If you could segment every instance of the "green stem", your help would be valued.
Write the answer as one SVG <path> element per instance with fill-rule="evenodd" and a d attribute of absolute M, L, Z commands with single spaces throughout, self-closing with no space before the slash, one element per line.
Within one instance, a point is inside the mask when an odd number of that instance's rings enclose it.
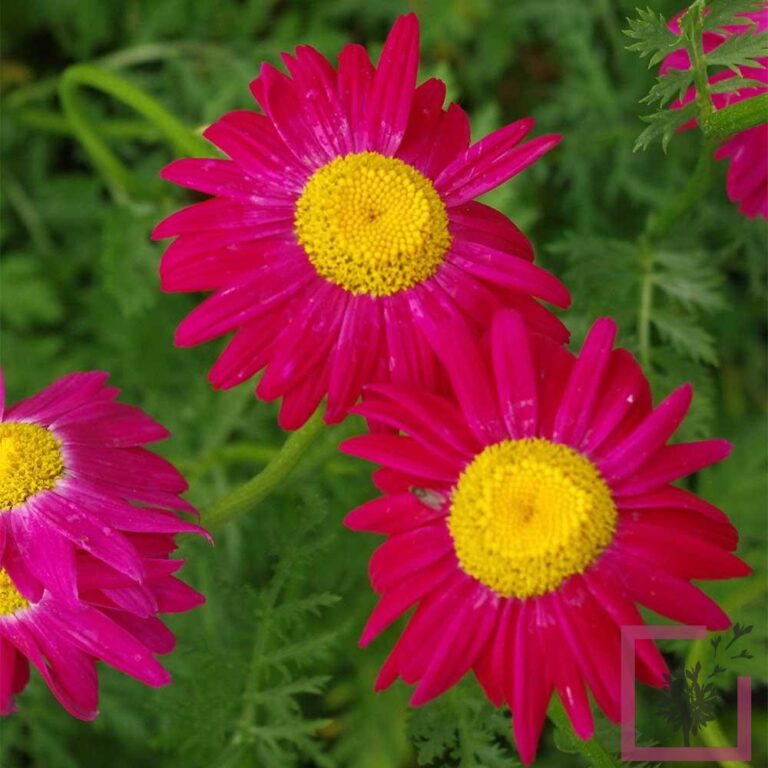
<path fill-rule="evenodd" d="M 85 86 L 98 90 L 115 98 L 141 114 L 163 134 L 180 154 L 202 156 L 208 152 L 205 142 L 180 122 L 157 101 L 125 79 L 113 73 L 92 65 L 78 64 L 67 69 L 62 76 L 59 86 L 59 95 L 64 112 L 76 136 L 82 143 L 115 199 L 120 202 L 127 202 L 134 188 L 133 176 L 126 167 L 104 142 L 95 126 L 86 115 L 80 100 L 79 89 Z"/>
<path fill-rule="evenodd" d="M 453 699 L 453 708 L 456 715 L 458 742 L 459 740 L 460 760 L 460 765 L 464 768 L 475 768 L 476 764 L 475 754 L 472 745 L 471 732 L 472 734 L 471 726 L 467 718 L 467 709 L 464 705 L 464 700 L 461 688 L 457 687 L 452 691 Z"/>
<path fill-rule="evenodd" d="M 268 634 L 265 627 L 269 625 L 278 595 L 278 590 L 272 589 L 267 597 L 261 617 L 261 626 L 257 631 L 243 693 L 243 707 L 234 732 L 232 740 L 233 745 L 237 746 L 251 741 L 251 736 L 256 707 L 256 695 L 261 687 L 261 676 Z"/>
<path fill-rule="evenodd" d="M 574 731 L 566 712 L 558 696 L 554 696 L 548 710 L 548 716 L 562 734 L 567 738 L 573 750 L 584 757 L 592 768 L 618 768 L 619 763 L 603 745 L 596 736 L 586 741 L 579 738 Z"/>
<path fill-rule="evenodd" d="M 744 100 L 732 105 L 713 112 L 706 117 L 700 117 L 699 123 L 706 138 L 714 144 L 721 143 L 733 135 L 768 122 L 768 93 Z"/>
<path fill-rule="evenodd" d="M 653 250 L 645 243 L 641 254 L 643 269 L 640 286 L 640 296 L 638 314 L 638 346 L 639 360 L 643 370 L 649 373 L 651 369 L 651 346 L 650 339 L 653 299 L 654 265 Z"/>
<path fill-rule="evenodd" d="M 696 0 L 680 21 L 686 48 L 690 59 L 696 90 L 696 102 L 700 120 L 706 120 L 714 111 L 707 74 L 707 64 L 703 47 L 703 29 L 706 4 L 704 0 Z"/>
<path fill-rule="evenodd" d="M 203 515 L 203 522 L 208 528 L 213 529 L 239 518 L 251 510 L 280 485 L 295 468 L 310 446 L 321 433 L 324 426 L 319 409 L 300 429 L 294 432 L 287 438 L 279 452 L 260 473 L 246 483 L 215 501 Z"/>

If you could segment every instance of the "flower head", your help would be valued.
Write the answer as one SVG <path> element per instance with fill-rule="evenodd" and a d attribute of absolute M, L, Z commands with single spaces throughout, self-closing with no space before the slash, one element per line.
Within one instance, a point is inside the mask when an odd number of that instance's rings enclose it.
<path fill-rule="evenodd" d="M 203 596 L 172 576 L 184 563 L 167 557 L 176 548 L 171 534 L 125 534 L 141 560 L 145 576 L 140 584 L 83 550 L 77 552 L 74 562 L 75 580 L 80 598 L 75 602 L 61 599 L 46 589 L 28 568 L 16 544 L 8 542 L 0 571 L 0 716 L 14 712 L 14 697 L 23 690 L 29 678 L 29 664 L 34 666 L 63 707 L 74 716 L 84 720 L 92 720 L 98 713 L 98 680 L 96 662 L 104 662 L 150 686 L 162 686 L 170 681 L 170 676 L 155 658 L 155 654 L 166 654 L 174 648 L 175 637 L 157 617 L 158 613 L 187 611 L 203 602 Z"/>
<path fill-rule="evenodd" d="M 167 166 L 164 178 L 215 197 L 172 215 L 155 228 L 155 238 L 177 237 L 165 252 L 161 266 L 162 285 L 166 291 L 215 291 L 177 328 L 176 343 L 193 345 L 236 331 L 209 375 L 214 387 L 236 386 L 266 367 L 256 393 L 266 401 L 283 397 L 279 423 L 286 428 L 300 427 L 327 394 L 326 420 L 342 420 L 366 383 L 393 381 L 432 387 L 439 376 L 436 359 L 422 333 L 423 324 L 441 313 L 475 328 L 488 322 L 495 307 L 515 307 L 532 327 L 565 341 L 568 332 L 536 299 L 565 307 L 570 297 L 560 282 L 534 264 L 531 243 L 509 219 L 474 199 L 521 172 L 560 141 L 558 136 L 543 136 L 521 144 L 534 124 L 529 118 L 517 121 L 470 145 L 469 121 L 455 103 L 444 109 L 445 85 L 433 78 L 416 87 L 419 25 L 413 13 L 396 21 L 375 68 L 362 47 L 350 44 L 341 51 L 337 70 L 312 47 L 302 46 L 283 58 L 289 77 L 266 63 L 250 89 L 264 112 L 232 111 L 208 128 L 204 135 L 232 159 L 186 159 Z"/>
<path fill-rule="evenodd" d="M 0 374 L 0 567 L 12 547 L 39 585 L 65 601 L 77 601 L 76 552 L 80 549 L 139 584 L 145 580 L 147 567 L 130 534 L 174 534 L 182 532 L 205 533 L 200 527 L 180 518 L 176 511 L 194 512 L 194 508 L 179 496 L 188 487 L 182 476 L 170 463 L 143 446 L 169 436 L 166 429 L 137 408 L 114 401 L 119 390 L 106 386 L 107 374 L 99 371 L 66 375 L 35 395 L 5 410 Z"/>
<path fill-rule="evenodd" d="M 738 535 L 722 511 L 671 483 L 727 456 L 731 447 L 723 440 L 667 444 L 687 412 L 693 392 L 684 385 L 653 409 L 648 384 L 634 358 L 624 349 L 613 349 L 616 327 L 608 318 L 596 321 L 577 357 L 547 337 L 529 333 L 517 312 L 501 311 L 482 345 L 461 328 L 434 328 L 429 335 L 450 379 L 452 395 L 440 396 L 392 384 L 371 386 L 355 411 L 402 434 L 369 434 L 347 440 L 341 450 L 382 465 L 373 478 L 384 495 L 354 510 L 345 521 L 350 528 L 385 534 L 388 538 L 370 560 L 370 579 L 381 598 L 360 640 L 364 646 L 410 607 L 417 607 L 379 675 L 377 689 L 388 686 L 399 676 L 416 687 L 411 703 L 423 704 L 455 684 L 472 669 L 492 702 L 510 705 L 518 749 L 525 763 L 532 763 L 549 700 L 556 690 L 580 738 L 589 739 L 594 729 L 587 688 L 611 720 L 619 719 L 620 626 L 643 623 L 636 603 L 675 620 L 721 629 L 730 623 L 723 611 L 690 581 L 744 576 L 749 570 L 733 553 Z M 637 675 L 645 683 L 663 685 L 666 666 L 653 643 L 638 643 Z"/>
<path fill-rule="evenodd" d="M 729 199 L 738 204 L 740 212 L 751 219 L 759 215 L 768 220 L 768 122 L 735 134 L 715 150 L 715 158 L 719 160 L 730 159 L 726 188 Z M 720 109 L 768 92 L 768 56 L 757 58 L 758 66 L 738 68 L 738 73 L 730 70 L 720 71 L 708 80 L 713 85 L 738 77 L 751 81 L 751 85 L 724 93 L 716 92 L 711 96 L 714 107 Z M 760 33 L 768 29 L 768 8 L 757 11 L 738 14 L 739 23 L 728 25 L 721 33 L 708 32 L 704 34 L 703 45 L 705 53 L 713 51 L 734 35 L 743 35 L 749 32 Z M 685 70 L 690 69 L 690 59 L 686 50 L 678 50 L 666 57 L 661 66 L 661 75 L 672 69 Z M 692 87 L 685 96 L 673 106 L 680 107 L 694 99 L 695 91 Z M 678 14 L 669 25 L 674 33 L 681 34 L 680 19 L 683 14 Z M 693 127 L 692 121 L 685 127 Z"/>

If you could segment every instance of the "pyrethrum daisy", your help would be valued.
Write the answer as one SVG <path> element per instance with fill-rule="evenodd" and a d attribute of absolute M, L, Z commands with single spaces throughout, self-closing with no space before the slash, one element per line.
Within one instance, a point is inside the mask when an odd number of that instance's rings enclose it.
<path fill-rule="evenodd" d="M 577 358 L 548 338 L 528 333 L 519 315 L 505 310 L 497 315 L 483 346 L 459 328 L 435 329 L 432 339 L 449 376 L 454 394 L 447 398 L 396 385 L 372 386 L 355 411 L 404 434 L 370 434 L 349 439 L 341 450 L 382 465 L 373 478 L 384 495 L 351 512 L 345 523 L 351 528 L 385 534 L 389 538 L 372 556 L 369 578 L 380 599 L 362 635 L 363 646 L 412 606 L 417 607 L 378 677 L 377 688 L 389 686 L 398 676 L 417 686 L 411 703 L 423 704 L 459 681 L 471 668 L 495 705 L 509 704 L 516 741 L 523 761 L 532 763 L 551 694 L 558 693 L 579 737 L 590 738 L 594 726 L 586 687 L 611 720 L 619 720 L 620 626 L 643 623 L 636 602 L 674 620 L 723 630 L 730 622 L 722 610 L 690 581 L 744 576 L 750 571 L 734 554 L 738 533 L 720 510 L 671 483 L 727 456 L 731 446 L 722 439 L 666 445 L 689 408 L 692 388 L 683 385 L 653 410 L 648 382 L 627 350 L 613 348 L 615 325 L 608 319 L 596 321 Z M 666 664 L 652 642 L 638 643 L 637 675 L 644 682 L 662 685 Z"/>
<path fill-rule="evenodd" d="M 548 135 L 521 144 L 534 122 L 521 119 L 471 145 L 468 116 L 454 103 L 444 110 L 445 84 L 433 78 L 417 87 L 419 21 L 411 14 L 397 20 L 375 68 L 362 47 L 348 44 L 340 53 L 338 70 L 310 46 L 282 56 L 290 77 L 265 64 L 251 89 L 264 114 L 246 111 L 230 112 L 206 130 L 205 136 L 232 159 L 185 159 L 166 167 L 163 178 L 215 197 L 172 215 L 155 228 L 155 238 L 177 237 L 162 257 L 161 276 L 165 291 L 215 291 L 179 325 L 176 344 L 193 345 L 236 331 L 209 375 L 214 387 L 236 386 L 266 367 L 256 393 L 266 401 L 283 397 L 279 423 L 286 429 L 300 427 L 327 394 L 326 421 L 342 420 L 366 383 L 388 381 L 434 387 L 439 366 L 420 329 L 429 319 L 444 315 L 478 328 L 487 323 L 496 307 L 515 307 L 532 327 L 565 341 L 568 332 L 536 299 L 566 307 L 569 294 L 558 280 L 534 264 L 531 243 L 509 219 L 474 199 L 509 180 L 558 143 L 560 136 Z"/>

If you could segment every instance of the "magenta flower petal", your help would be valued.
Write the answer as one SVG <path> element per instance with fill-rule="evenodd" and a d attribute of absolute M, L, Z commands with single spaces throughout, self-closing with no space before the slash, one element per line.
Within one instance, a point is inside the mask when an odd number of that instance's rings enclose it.
<path fill-rule="evenodd" d="M 537 375 L 527 332 L 518 314 L 513 312 L 504 312 L 499 314 L 492 327 L 492 361 L 499 408 L 509 434 L 521 438 L 535 436 L 538 426 L 538 404 Z"/>
<path fill-rule="evenodd" d="M 580 444 L 598 398 L 611 354 L 617 331 L 615 323 L 607 318 L 601 318 L 594 323 L 588 334 L 563 392 L 552 431 L 553 440 L 573 445 Z"/>
<path fill-rule="evenodd" d="M 385 155 L 393 155 L 399 146 L 407 127 L 418 68 L 419 28 L 418 20 L 414 13 L 399 18 L 395 23 L 384 45 L 379 63 L 374 76 L 367 106 L 367 122 L 368 148 L 378 151 Z"/>
<path fill-rule="evenodd" d="M 534 762 L 540 734 L 546 717 L 546 710 L 551 696 L 553 685 L 549 668 L 545 661 L 545 651 L 541 646 L 536 619 L 537 606 L 527 602 L 523 602 L 518 613 L 514 646 L 514 673 L 515 683 L 512 700 L 510 704 L 513 715 L 513 731 L 521 759 L 526 765 Z"/>
<path fill-rule="evenodd" d="M 664 400 L 637 428 L 609 453 L 600 459 L 599 464 L 602 474 L 616 483 L 634 473 L 668 441 L 682 422 L 690 406 L 693 393 L 691 385 L 683 385 Z"/>

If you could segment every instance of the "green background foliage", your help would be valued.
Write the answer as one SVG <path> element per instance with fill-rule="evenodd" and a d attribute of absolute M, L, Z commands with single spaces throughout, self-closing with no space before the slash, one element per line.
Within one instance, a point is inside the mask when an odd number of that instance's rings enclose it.
<path fill-rule="evenodd" d="M 163 126 L 97 89 L 73 87 L 61 103 L 62 76 L 72 65 L 88 63 L 129 82 L 196 132 L 228 109 L 252 107 L 247 85 L 264 59 L 277 64 L 279 52 L 307 42 L 331 57 L 349 40 L 366 43 L 375 56 L 396 14 L 415 9 L 422 18 L 422 76 L 440 76 L 472 118 L 475 139 L 507 121 L 533 114 L 539 131 L 563 132 L 560 148 L 488 198 L 533 237 L 540 261 L 567 281 L 575 300 L 567 319 L 577 345 L 594 317 L 610 313 L 621 323 L 621 341 L 649 367 L 657 399 L 685 380 L 695 383 L 696 402 L 680 437 L 723 435 L 735 443 L 732 459 L 692 480 L 699 493 L 727 510 L 742 533 L 741 553 L 756 571 L 751 579 L 708 587 L 740 623 L 756 625 L 748 640 L 754 659 L 738 661 L 722 686 L 721 728 L 731 743 L 735 733 L 734 673 L 753 675 L 755 692 L 755 766 L 765 760 L 766 616 L 766 369 L 763 300 L 766 280 L 766 226 L 743 219 L 725 197 L 724 168 L 717 164 L 696 205 L 659 225 L 692 176 L 701 148 L 696 130 L 674 136 L 665 155 L 657 143 L 641 154 L 632 152 L 646 108 L 639 104 L 656 80 L 621 32 L 635 12 L 635 0 L 422 0 L 418 1 L 310 0 L 9 0 L 2 5 L 2 175 L 1 352 L 11 402 L 29 395 L 66 371 L 106 368 L 127 401 L 139 404 L 171 429 L 174 437 L 159 448 L 188 475 L 191 500 L 203 510 L 217 496 L 254 475 L 274 455 L 284 438 L 275 425 L 276 407 L 255 402 L 249 385 L 227 393 L 212 393 L 205 378 L 222 342 L 184 351 L 172 347 L 174 326 L 200 297 L 160 294 L 157 273 L 161 248 L 147 240 L 151 225 L 193 197 L 160 181 L 158 171 L 169 160 L 198 146 L 193 136 L 183 148 L 168 140 Z M 103 668 L 101 717 L 89 726 L 67 716 L 37 679 L 19 699 L 21 713 L 0 723 L 0 764 L 6 768 L 325 766 L 383 768 L 516 765 L 507 712 L 493 710 L 471 679 L 420 711 L 408 710 L 405 685 L 375 696 L 372 683 L 398 628 L 363 651 L 355 643 L 374 600 L 366 579 L 366 563 L 377 537 L 350 534 L 340 524 L 346 511 L 374 495 L 367 466 L 336 453 L 338 441 L 362 427 L 352 420 L 322 435 L 291 480 L 244 519 L 217 532 L 215 549 L 198 540 L 183 541 L 187 578 L 209 596 L 205 608 L 170 620 L 179 644 L 168 660 L 176 682 L 157 692 Z M 658 714 L 654 694 L 641 690 L 639 727 L 644 743 L 680 743 Z M 581 765 L 567 736 L 547 725 L 537 766 Z M 95 163 L 81 141 L 83 120 L 119 165 Z M 672 660 L 702 656 L 707 649 L 678 643 L 666 648 Z M 608 748 L 618 753 L 617 731 L 601 720 L 599 730 Z M 652 0 L 652 11 L 669 17 L 682 3 Z"/>

